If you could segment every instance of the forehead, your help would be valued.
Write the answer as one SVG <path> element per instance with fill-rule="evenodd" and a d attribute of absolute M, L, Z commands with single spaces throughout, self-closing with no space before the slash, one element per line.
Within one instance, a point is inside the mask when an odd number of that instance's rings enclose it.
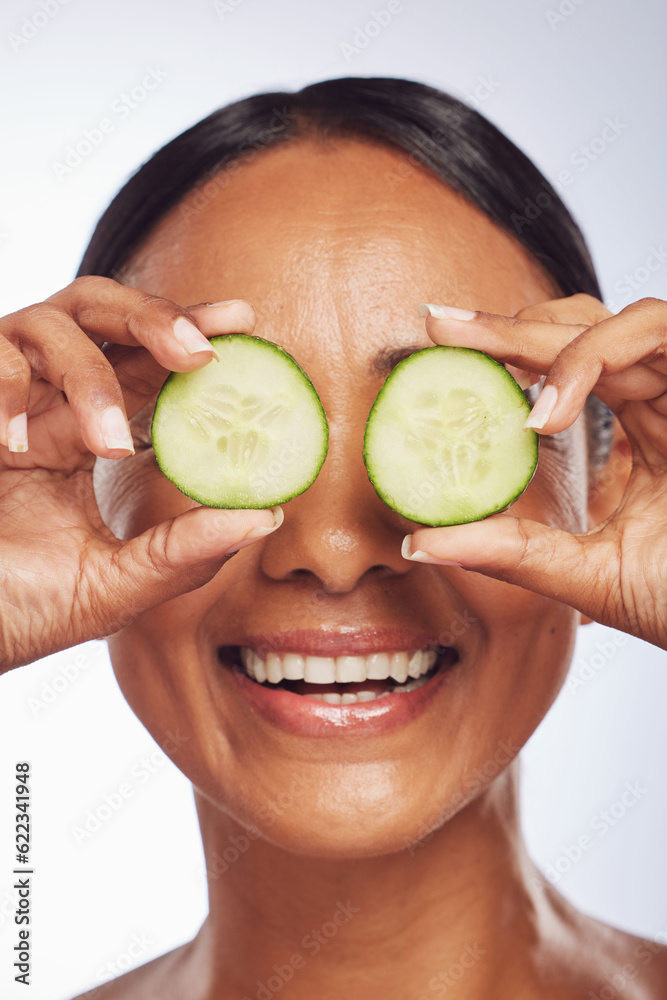
<path fill-rule="evenodd" d="M 164 218 L 132 261 L 130 283 L 185 305 L 241 297 L 253 303 L 259 318 L 257 333 L 298 352 L 305 361 L 312 350 L 316 331 L 319 350 L 345 348 L 345 353 L 387 346 L 429 343 L 415 309 L 421 301 L 432 301 L 512 315 L 524 306 L 554 296 L 552 282 L 518 243 L 477 209 L 402 152 L 371 143 L 343 139 L 328 143 L 305 140 L 267 150 L 253 160 L 241 160 L 189 195 Z"/>

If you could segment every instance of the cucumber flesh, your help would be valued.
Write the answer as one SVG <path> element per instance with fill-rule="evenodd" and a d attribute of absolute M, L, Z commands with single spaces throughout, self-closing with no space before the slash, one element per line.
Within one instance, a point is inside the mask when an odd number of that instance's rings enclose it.
<path fill-rule="evenodd" d="M 195 372 L 170 373 L 157 399 L 151 429 L 154 453 L 161 471 L 186 495 L 206 506 L 234 509 L 265 508 L 281 504 L 305 491 L 314 482 L 325 459 L 328 445 L 328 425 L 323 407 L 311 380 L 290 355 L 276 344 L 260 338 L 236 333 L 210 338 L 220 357 Z"/>
<path fill-rule="evenodd" d="M 504 509 L 524 491 L 536 470 L 538 455 L 538 434 L 522 427 L 531 408 L 522 390 L 504 367 L 484 353 L 467 348 L 435 346 L 415 352 L 395 366 L 373 404 L 365 427 L 364 458 L 371 483 L 382 500 L 405 518 L 430 526 L 448 525 L 478 520 Z"/>

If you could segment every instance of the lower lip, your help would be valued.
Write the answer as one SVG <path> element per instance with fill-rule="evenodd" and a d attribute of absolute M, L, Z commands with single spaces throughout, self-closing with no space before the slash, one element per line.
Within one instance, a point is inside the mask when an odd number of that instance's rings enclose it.
<path fill-rule="evenodd" d="M 446 682 L 452 667 L 444 665 L 424 684 L 411 692 L 386 695 L 374 701 L 342 706 L 331 705 L 282 689 L 270 689 L 252 680 L 237 667 L 231 669 L 242 695 L 253 709 L 269 722 L 292 734 L 314 737 L 330 737 L 340 733 L 366 736 L 383 734 L 417 719 L 428 707 Z"/>

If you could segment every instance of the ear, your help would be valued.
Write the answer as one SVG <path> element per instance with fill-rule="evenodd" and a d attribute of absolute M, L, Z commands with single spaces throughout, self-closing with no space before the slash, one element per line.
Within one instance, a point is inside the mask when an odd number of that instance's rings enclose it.
<path fill-rule="evenodd" d="M 608 519 L 619 506 L 632 466 L 631 448 L 620 422 L 614 417 L 614 433 L 612 445 L 607 463 L 595 472 L 589 487 L 588 518 L 588 529 L 596 527 Z M 593 620 L 581 614 L 581 624 L 589 624 Z"/>

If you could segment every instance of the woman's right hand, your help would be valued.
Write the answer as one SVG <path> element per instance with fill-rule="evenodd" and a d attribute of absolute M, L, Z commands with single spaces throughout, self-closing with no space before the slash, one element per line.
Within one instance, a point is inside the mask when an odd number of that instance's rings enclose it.
<path fill-rule="evenodd" d="M 147 609 L 200 586 L 213 577 L 232 550 L 274 530 L 283 518 L 281 510 L 222 510 L 196 507 L 127 541 L 118 540 L 102 520 L 92 487 L 95 456 L 132 462 L 132 440 L 127 421 L 156 395 L 168 372 L 201 369 L 215 354 L 204 336 L 232 332 L 252 333 L 256 321 L 251 305 L 240 300 L 188 308 L 101 277 L 83 277 L 44 301 L 0 319 L 0 672 L 76 644 L 112 634 Z M 120 345 L 104 353 L 101 345 Z"/>

